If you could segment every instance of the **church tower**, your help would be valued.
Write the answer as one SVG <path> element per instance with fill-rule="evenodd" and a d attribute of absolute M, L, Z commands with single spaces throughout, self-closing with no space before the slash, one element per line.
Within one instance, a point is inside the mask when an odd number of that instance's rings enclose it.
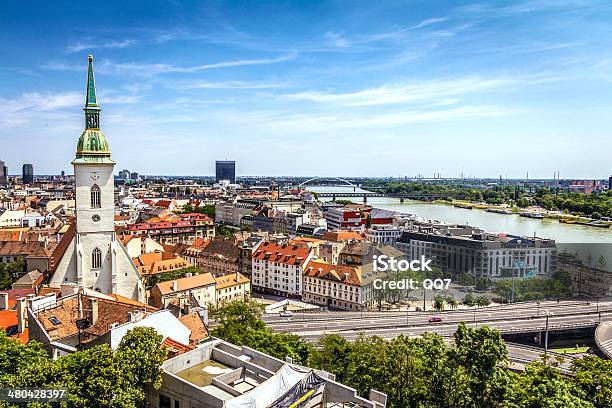
<path fill-rule="evenodd" d="M 114 228 L 114 169 L 115 163 L 111 158 L 110 148 L 105 136 L 100 127 L 100 108 L 97 100 L 93 66 L 93 57 L 89 54 L 85 107 L 85 129 L 77 142 L 76 157 L 72 162 L 75 176 L 76 231 L 50 282 L 51 287 L 59 287 L 64 284 L 73 284 L 107 294 L 113 293 L 142 301 L 144 297 L 144 292 L 138 272 L 122 244 L 118 241 Z"/>

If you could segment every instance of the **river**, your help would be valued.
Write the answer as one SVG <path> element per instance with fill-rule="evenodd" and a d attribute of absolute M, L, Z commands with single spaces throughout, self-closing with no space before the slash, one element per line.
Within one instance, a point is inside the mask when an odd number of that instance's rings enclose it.
<path fill-rule="evenodd" d="M 400 203 L 399 199 L 386 197 L 368 197 L 368 204 L 374 207 L 412 214 L 429 219 L 433 219 L 450 223 L 458 223 L 478 227 L 490 232 L 501 232 L 525 236 L 537 235 L 538 237 L 555 239 L 558 243 L 576 244 L 599 243 L 612 243 L 612 229 L 607 229 L 577 225 L 559 223 L 557 219 L 533 219 L 518 216 L 492 213 L 477 209 L 467 209 L 457 208 L 450 205 L 436 204 L 410 200 Z M 309 186 L 308 190 L 316 192 L 353 192 L 353 187 L 323 186 Z M 346 198 L 357 203 L 362 203 L 362 197 Z M 356 192 L 366 191 L 357 187 Z M 322 200 L 331 200 L 331 198 L 324 198 Z"/>

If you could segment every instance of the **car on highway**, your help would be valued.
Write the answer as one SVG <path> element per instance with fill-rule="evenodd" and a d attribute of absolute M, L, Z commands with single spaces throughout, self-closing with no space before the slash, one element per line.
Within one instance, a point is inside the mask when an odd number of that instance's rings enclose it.
<path fill-rule="evenodd" d="M 429 322 L 431 323 L 438 322 L 442 322 L 442 318 L 439 316 L 432 316 L 429 318 Z"/>
<path fill-rule="evenodd" d="M 294 314 L 290 311 L 281 311 L 279 314 L 280 317 L 292 317 L 293 315 Z"/>

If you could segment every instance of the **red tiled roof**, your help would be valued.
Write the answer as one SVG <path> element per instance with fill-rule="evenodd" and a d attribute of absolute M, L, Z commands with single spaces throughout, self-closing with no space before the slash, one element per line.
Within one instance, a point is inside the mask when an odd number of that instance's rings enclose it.
<path fill-rule="evenodd" d="M 304 270 L 305 276 L 331 280 L 333 281 L 340 282 L 350 285 L 359 286 L 361 285 L 361 278 L 357 269 L 352 267 L 328 264 L 327 262 L 310 261 Z"/>
<path fill-rule="evenodd" d="M 184 353 L 195 349 L 195 347 L 190 345 L 185 345 L 172 339 L 168 337 L 163 341 L 162 345 L 167 348 L 168 352 L 168 359 Z"/>
<path fill-rule="evenodd" d="M 215 284 L 215 280 L 211 273 L 201 273 L 203 274 L 196 275 L 189 277 L 182 278 L 171 281 L 167 281 L 158 283 L 156 285 L 162 295 L 166 295 L 171 293 L 180 292 L 206 286 Z M 173 286 L 174 282 L 178 288 L 175 290 L 173 290 Z"/>
<path fill-rule="evenodd" d="M 259 246 L 257 250 L 253 255 L 253 259 L 264 260 L 271 262 L 276 262 L 291 265 L 303 265 L 310 253 L 310 249 L 306 247 L 295 245 L 278 244 L 269 242 L 264 242 Z"/>
<path fill-rule="evenodd" d="M 205 325 L 201 317 L 196 313 L 192 313 L 179 317 L 180 322 L 184 324 L 190 331 L 191 329 L 190 342 L 192 344 L 196 344 L 209 336 L 208 330 Z"/>
<path fill-rule="evenodd" d="M 29 341 L 29 333 L 27 328 L 24 328 L 24 333 L 18 333 L 18 318 L 17 311 L 15 308 L 15 301 L 9 301 L 9 309 L 5 310 L 0 310 L 0 329 L 4 330 L 9 336 L 15 340 L 19 341 L 20 343 L 25 344 Z"/>
<path fill-rule="evenodd" d="M 21 256 L 28 257 L 26 256 L 37 257 L 50 257 L 50 252 L 45 249 L 43 243 L 36 241 L 32 242 L 14 241 L 6 241 L 4 242 L 0 242 L 0 254 L 7 256 Z"/>
<path fill-rule="evenodd" d="M 140 230 L 146 231 L 152 229 L 164 229 L 180 227 L 188 227 L 194 225 L 192 221 L 167 221 L 165 222 L 158 222 L 144 223 L 132 224 L 128 225 L 127 230 L 131 231 Z"/>
<path fill-rule="evenodd" d="M 364 237 L 356 231 L 344 230 L 337 230 L 333 231 L 329 231 L 324 235 L 324 239 L 329 241 L 336 242 L 345 242 L 351 240 L 356 240 L 360 241 L 364 240 Z"/>

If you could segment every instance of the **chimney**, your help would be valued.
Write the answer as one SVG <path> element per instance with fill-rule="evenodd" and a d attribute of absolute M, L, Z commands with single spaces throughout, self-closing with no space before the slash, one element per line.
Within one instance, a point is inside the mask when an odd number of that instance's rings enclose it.
<path fill-rule="evenodd" d="M 240 283 L 240 274 L 237 270 L 236 272 L 236 276 L 235 277 L 236 283 Z"/>
<path fill-rule="evenodd" d="M 209 322 L 209 318 L 208 309 L 206 308 L 202 308 L 204 309 L 199 310 L 200 317 L 202 318 L 202 322 L 203 321 L 205 326 L 208 327 Z"/>
<path fill-rule="evenodd" d="M 173 280 L 171 286 L 173 292 L 176 292 L 178 289 L 178 284 L 176 280 Z"/>
<path fill-rule="evenodd" d="M 8 293 L 4 292 L 2 293 L 0 293 L 0 310 L 8 310 L 9 306 L 8 299 Z"/>
<path fill-rule="evenodd" d="M 26 305 L 26 299 L 24 298 L 21 298 L 17 299 L 17 309 L 18 329 L 18 333 L 21 334 L 23 333 L 26 327 L 27 320 Z"/>
<path fill-rule="evenodd" d="M 91 312 L 90 323 L 91 325 L 95 324 L 98 318 L 98 310 L 99 312 L 98 305 L 98 299 L 96 298 L 91 298 L 90 303 L 91 301 Z"/>

